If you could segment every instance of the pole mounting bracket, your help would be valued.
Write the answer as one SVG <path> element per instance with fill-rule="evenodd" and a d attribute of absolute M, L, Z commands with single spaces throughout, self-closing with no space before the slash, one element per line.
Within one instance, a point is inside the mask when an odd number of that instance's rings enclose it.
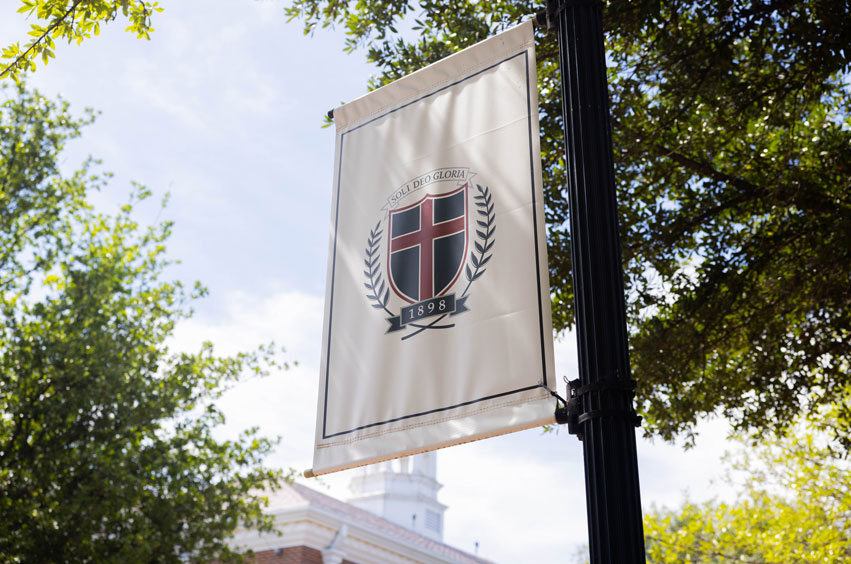
<path fill-rule="evenodd" d="M 556 411 L 556 420 L 560 423 L 567 423 L 569 434 L 576 435 L 579 440 L 583 441 L 583 423 L 592 419 L 604 417 L 621 417 L 631 421 L 635 427 L 639 427 L 641 423 L 641 417 L 636 414 L 631 401 L 635 394 L 636 380 L 626 380 L 615 377 L 600 379 L 589 384 L 582 385 L 579 379 L 568 381 L 569 398 L 562 411 L 562 421 L 559 420 L 559 407 Z M 596 392 L 600 397 L 611 392 L 627 394 L 630 401 L 626 402 L 629 407 L 625 409 L 611 408 L 602 408 L 583 410 L 582 397 Z"/>

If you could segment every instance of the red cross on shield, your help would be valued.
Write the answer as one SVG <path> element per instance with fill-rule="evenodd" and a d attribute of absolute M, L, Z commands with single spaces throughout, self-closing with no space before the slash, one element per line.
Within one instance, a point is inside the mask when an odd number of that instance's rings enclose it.
<path fill-rule="evenodd" d="M 467 192 L 467 183 L 447 194 L 437 195 L 428 194 L 418 201 L 406 207 L 389 211 L 389 238 L 388 269 L 390 284 L 396 294 L 409 303 L 414 303 L 442 295 L 453 285 L 462 271 L 467 249 L 467 235 L 468 215 Z"/>

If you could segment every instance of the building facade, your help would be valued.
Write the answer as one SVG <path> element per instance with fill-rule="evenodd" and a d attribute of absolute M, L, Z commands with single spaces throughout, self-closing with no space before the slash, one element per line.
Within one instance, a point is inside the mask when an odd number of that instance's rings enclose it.
<path fill-rule="evenodd" d="M 254 551 L 254 562 L 260 564 L 494 564 L 489 561 L 442 543 L 444 506 L 436 500 L 440 484 L 436 481 L 434 452 L 414 457 L 367 467 L 353 478 L 350 488 L 353 495 L 350 503 L 339 500 L 301 484 L 288 484 L 270 495 L 267 509 L 281 535 L 259 534 L 253 530 L 241 530 L 233 539 L 234 546 Z"/>

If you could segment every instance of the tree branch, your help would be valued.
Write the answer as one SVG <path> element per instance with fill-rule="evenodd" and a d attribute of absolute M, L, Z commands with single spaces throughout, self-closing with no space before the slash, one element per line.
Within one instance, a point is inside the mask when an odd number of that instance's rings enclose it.
<path fill-rule="evenodd" d="M 0 79 L 10 73 L 11 69 L 18 66 L 21 61 L 26 59 L 28 54 L 52 32 L 57 27 L 66 20 L 68 16 L 74 12 L 79 4 L 80 4 L 85 0 L 73 0 L 71 7 L 59 18 L 52 23 L 26 50 L 17 57 L 8 65 L 0 71 Z"/>

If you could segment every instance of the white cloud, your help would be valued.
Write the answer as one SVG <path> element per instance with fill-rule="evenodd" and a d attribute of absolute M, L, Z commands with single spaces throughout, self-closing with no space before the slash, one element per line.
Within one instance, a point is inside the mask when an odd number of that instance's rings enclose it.
<path fill-rule="evenodd" d="M 542 562 L 562 561 L 569 548 L 586 542 L 584 486 L 580 443 L 565 433 L 543 435 L 540 429 L 533 429 L 510 436 L 500 437 L 443 450 L 439 455 L 439 478 L 445 485 L 440 499 L 450 507 L 447 513 L 447 542 L 470 551 L 479 542 L 481 556 L 503 563 Z"/>
<path fill-rule="evenodd" d="M 180 84 L 162 74 L 162 69 L 154 62 L 148 59 L 136 58 L 126 60 L 121 78 L 122 89 L 125 93 L 124 101 L 137 107 L 153 119 L 169 119 L 177 122 L 184 129 L 188 129 L 199 135 L 211 135 L 215 133 L 214 123 L 211 123 L 202 110 L 202 99 L 192 94 L 187 86 L 193 82 L 191 65 L 178 65 L 186 71 L 181 73 Z"/>
<path fill-rule="evenodd" d="M 266 437 L 281 436 L 281 444 L 271 462 L 284 468 L 293 467 L 303 471 L 308 468 L 312 459 L 312 438 L 316 415 L 319 345 L 321 335 L 322 299 L 292 291 L 260 298 L 240 293 L 228 295 L 224 312 L 214 320 L 198 318 L 181 322 L 176 329 L 172 347 L 177 350 L 195 350 L 203 341 L 212 341 L 218 354 L 230 355 L 272 342 L 287 349 L 282 360 L 299 363 L 288 370 L 277 371 L 265 378 L 250 378 L 228 391 L 219 403 L 227 418 L 227 435 L 233 435 L 249 427 L 258 426 Z"/>

